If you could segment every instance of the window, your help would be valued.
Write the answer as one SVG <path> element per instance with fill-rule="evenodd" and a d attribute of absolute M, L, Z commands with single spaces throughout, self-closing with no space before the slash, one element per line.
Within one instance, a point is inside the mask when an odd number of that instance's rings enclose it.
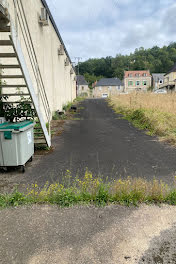
<path fill-rule="evenodd" d="M 140 85 L 140 81 L 136 81 L 136 86 L 139 86 Z"/>
<path fill-rule="evenodd" d="M 138 73 L 135 74 L 136 77 L 140 77 L 140 74 Z"/>
<path fill-rule="evenodd" d="M 128 84 L 128 86 L 132 86 L 133 85 L 133 81 L 129 81 Z"/>
<path fill-rule="evenodd" d="M 116 89 L 119 90 L 120 90 L 120 86 L 117 86 Z"/>
<path fill-rule="evenodd" d="M 110 86 L 107 88 L 110 90 L 113 88 Z"/>
<path fill-rule="evenodd" d="M 147 85 L 147 81 L 143 81 L 143 85 L 146 86 Z"/>
<path fill-rule="evenodd" d="M 99 91 L 103 90 L 102 89 L 101 85 L 99 88 Z"/>
<path fill-rule="evenodd" d="M 84 90 L 84 86 L 82 86 L 82 92 Z"/>
<path fill-rule="evenodd" d="M 159 83 L 162 84 L 163 84 L 163 80 L 159 80 Z"/>
<path fill-rule="evenodd" d="M 132 74 L 128 74 L 128 77 L 133 77 L 133 75 Z"/>
<path fill-rule="evenodd" d="M 148 75 L 145 73 L 142 75 L 145 77 Z"/>

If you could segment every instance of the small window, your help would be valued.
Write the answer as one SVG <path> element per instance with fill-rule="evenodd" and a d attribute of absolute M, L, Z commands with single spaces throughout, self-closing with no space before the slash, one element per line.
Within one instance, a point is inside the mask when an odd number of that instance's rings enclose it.
<path fill-rule="evenodd" d="M 143 85 L 146 86 L 147 85 L 147 81 L 143 81 Z"/>
<path fill-rule="evenodd" d="M 99 87 L 99 91 L 103 90 L 102 89 L 102 87 Z"/>
<path fill-rule="evenodd" d="M 145 77 L 148 75 L 145 73 L 142 75 Z"/>
<path fill-rule="evenodd" d="M 136 77 L 140 77 L 140 74 L 138 73 L 135 74 Z"/>
<path fill-rule="evenodd" d="M 107 98 L 108 96 L 108 94 L 107 93 L 103 93 L 102 96 L 102 98 Z"/>
<path fill-rule="evenodd" d="M 110 86 L 107 88 L 110 90 L 112 90 L 112 87 Z"/>
<path fill-rule="evenodd" d="M 84 86 L 82 86 L 82 92 L 84 90 Z"/>
<path fill-rule="evenodd" d="M 128 74 L 128 77 L 133 77 L 133 75 L 132 74 Z"/>
<path fill-rule="evenodd" d="M 139 86 L 140 85 L 140 81 L 136 81 L 136 86 Z"/>
<path fill-rule="evenodd" d="M 129 81 L 128 84 L 128 86 L 132 86 L 133 85 L 133 81 Z"/>
<path fill-rule="evenodd" d="M 163 80 L 160 80 L 159 83 L 162 84 L 163 84 Z"/>
<path fill-rule="evenodd" d="M 117 86 L 116 89 L 119 90 L 120 90 L 120 86 Z"/>

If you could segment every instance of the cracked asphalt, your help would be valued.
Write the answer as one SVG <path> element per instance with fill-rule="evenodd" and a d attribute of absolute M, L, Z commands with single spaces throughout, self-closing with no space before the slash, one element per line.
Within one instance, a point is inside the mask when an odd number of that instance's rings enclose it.
<path fill-rule="evenodd" d="M 70 170 L 73 177 L 77 176 L 82 177 L 87 167 L 91 171 L 95 177 L 100 175 L 105 178 L 110 180 L 115 178 L 131 176 L 132 177 L 142 177 L 151 180 L 155 177 L 169 184 L 173 183 L 174 176 L 176 175 L 176 148 L 170 146 L 164 143 L 159 141 L 156 137 L 152 137 L 134 127 L 126 120 L 122 119 L 119 115 L 115 114 L 104 99 L 88 99 L 81 103 L 80 108 L 80 112 L 75 115 L 75 119 L 66 121 L 63 128 L 64 132 L 61 135 L 54 137 L 53 142 L 54 151 L 44 156 L 35 156 L 33 163 L 28 163 L 26 167 L 26 173 L 23 175 L 17 171 L 6 173 L 0 172 L 0 191 L 8 191 L 13 189 L 16 184 L 20 186 L 27 184 L 38 183 L 39 186 L 43 186 L 48 180 L 51 183 L 61 180 L 65 174 L 66 170 Z"/>
<path fill-rule="evenodd" d="M 55 182 L 63 176 L 68 168 L 71 171 L 73 176 L 78 175 L 82 177 L 86 168 L 93 172 L 94 176 L 101 175 L 105 178 L 112 178 L 132 176 L 133 177 L 143 177 L 150 180 L 155 177 L 169 183 L 173 182 L 173 179 L 176 174 L 176 164 L 175 160 L 176 154 L 176 149 L 163 143 L 159 142 L 157 138 L 145 134 L 145 132 L 133 127 L 128 121 L 120 118 L 120 116 L 114 113 L 105 100 L 101 99 L 90 99 L 81 103 L 81 108 L 80 113 L 75 116 L 81 120 L 75 120 L 67 122 L 64 127 L 64 132 L 60 137 L 56 137 L 53 143 L 55 148 L 54 152 L 46 156 L 37 164 L 33 170 L 26 174 L 28 182 L 36 181 L 40 184 L 44 184 L 47 180 Z"/>

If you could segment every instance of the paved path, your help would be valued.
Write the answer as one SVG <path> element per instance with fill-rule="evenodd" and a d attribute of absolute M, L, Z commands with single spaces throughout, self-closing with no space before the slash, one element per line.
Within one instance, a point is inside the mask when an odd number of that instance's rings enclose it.
<path fill-rule="evenodd" d="M 55 206 L 39 206 L 24 207 L 0 210 L 0 264 L 46 264 L 50 263 L 57 264 L 133 264 L 176 263 L 175 249 L 176 245 L 176 207 L 164 206 L 141 206 L 137 208 L 131 207 L 111 206 L 103 208 L 87 207 L 77 207 L 66 209 L 60 209 Z M 63 135 L 54 138 L 55 150 L 41 159 L 35 158 L 33 163 L 27 166 L 26 174 L 8 173 L 0 174 L 0 184 L 4 178 L 10 181 L 12 186 L 16 183 L 30 183 L 38 181 L 39 184 L 44 184 L 48 179 L 50 182 L 59 180 L 66 169 L 70 169 L 74 174 L 83 172 L 87 166 L 95 174 L 102 174 L 109 177 L 141 176 L 151 180 L 154 176 L 171 183 L 176 170 L 176 150 L 162 143 L 158 142 L 156 138 L 148 136 L 143 132 L 136 129 L 126 120 L 119 119 L 107 105 L 104 100 L 86 100 L 82 105 L 80 116 L 81 120 L 66 122 Z"/>
<path fill-rule="evenodd" d="M 165 181 L 170 184 L 176 174 L 176 149 L 165 144 L 158 142 L 157 138 L 146 135 L 144 132 L 135 128 L 127 121 L 122 119 L 109 108 L 106 101 L 102 99 L 85 100 L 81 105 L 82 109 L 78 116 L 81 120 L 66 121 L 64 128 L 64 132 L 59 136 L 55 137 L 53 143 L 54 147 L 54 151 L 40 159 L 34 159 L 33 163 L 28 165 L 24 175 L 14 173 L 6 174 L 0 173 L 0 183 L 6 180 L 5 184 L 11 181 L 11 185 L 22 183 L 31 183 L 38 182 L 39 185 L 44 185 L 46 181 L 53 182 L 60 180 L 68 168 L 75 177 L 77 173 L 81 178 L 84 173 L 86 167 L 96 175 L 103 175 L 104 178 L 113 178 L 130 176 L 135 177 L 144 177 L 148 179 L 152 179 L 156 177 Z"/>
<path fill-rule="evenodd" d="M 105 264 L 163 264 L 176 263 L 175 251 L 176 245 L 176 207 L 166 206 L 140 206 L 140 208 L 116 206 L 111 206 L 103 208 L 87 207 L 77 207 L 65 209 L 60 209 L 55 206 L 41 206 L 23 207 L 12 209 L 7 209 L 0 211 L 0 263 L 3 264 Z"/>
<path fill-rule="evenodd" d="M 86 167 L 96 175 L 100 174 L 106 177 L 112 178 L 129 176 L 138 177 L 145 177 L 152 180 L 155 176 L 170 183 L 176 171 L 176 149 L 172 148 L 165 144 L 158 142 L 156 138 L 149 136 L 135 128 L 127 121 L 119 118 L 108 106 L 105 100 L 98 99 L 96 100 L 87 100 L 81 104 L 82 108 L 79 116 L 82 120 L 73 121 L 66 123 L 63 134 L 55 139 L 55 151 L 49 155 L 45 156 L 41 161 L 29 175 L 28 179 L 44 184 L 46 180 L 55 181 L 59 179 L 67 168 L 75 175 L 77 174 L 82 175 Z"/>

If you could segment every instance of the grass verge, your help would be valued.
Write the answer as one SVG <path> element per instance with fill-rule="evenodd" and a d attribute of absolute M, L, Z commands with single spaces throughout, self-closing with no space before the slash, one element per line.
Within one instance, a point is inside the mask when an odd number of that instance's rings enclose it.
<path fill-rule="evenodd" d="M 100 178 L 94 178 L 91 172 L 87 169 L 82 180 L 77 178 L 72 179 L 70 171 L 67 171 L 62 183 L 50 184 L 46 183 L 42 189 L 36 184 L 29 186 L 23 193 L 16 190 L 9 194 L 0 194 L 0 208 L 3 208 L 31 204 L 54 204 L 63 207 L 69 207 L 69 206 L 86 204 L 90 205 L 103 206 L 111 204 L 132 205 L 138 205 L 142 203 L 156 203 L 154 204 L 166 203 L 172 205 L 176 205 L 176 185 L 170 187 L 161 181 L 155 179 L 150 182 L 140 178 L 133 179 L 129 177 L 125 180 L 120 179 L 109 182 L 105 182 Z"/>
<path fill-rule="evenodd" d="M 176 117 L 175 110 L 170 108 L 169 104 L 169 100 L 173 106 L 173 98 L 175 98 L 175 104 L 176 102 L 176 97 L 174 94 L 171 98 L 171 95 L 159 95 L 148 93 L 150 94 L 133 94 L 116 96 L 109 99 L 109 105 L 114 109 L 117 114 L 122 114 L 124 118 L 128 120 L 136 127 L 147 130 L 147 134 L 159 136 L 161 140 L 165 141 L 174 145 L 176 145 Z M 168 105 L 168 108 L 165 106 Z"/>

